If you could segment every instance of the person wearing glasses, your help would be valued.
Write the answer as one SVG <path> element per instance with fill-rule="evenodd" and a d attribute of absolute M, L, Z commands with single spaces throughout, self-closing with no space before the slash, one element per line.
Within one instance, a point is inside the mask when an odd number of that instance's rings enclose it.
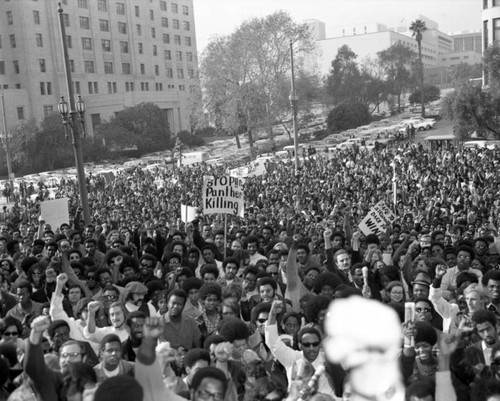
<path fill-rule="evenodd" d="M 94 367 L 98 384 L 110 377 L 114 377 L 120 375 L 128 375 L 132 377 L 134 376 L 134 362 L 127 361 L 123 359 L 122 340 L 115 334 L 108 334 L 101 340 L 100 351 L 100 356 L 101 362 Z"/>
<path fill-rule="evenodd" d="M 470 247 L 466 245 L 463 245 L 458 248 L 457 255 L 457 265 L 453 267 L 449 268 L 442 278 L 441 289 L 443 291 L 451 289 L 456 289 L 456 279 L 459 273 L 465 271 L 474 272 L 481 280 L 483 273 L 479 270 L 471 268 L 471 263 L 475 256 L 474 250 Z"/>
<path fill-rule="evenodd" d="M 17 341 L 22 335 L 22 325 L 20 321 L 13 317 L 6 317 L 3 321 L 4 328 L 1 332 L 1 343 L 11 343 L 16 345 Z"/>
<path fill-rule="evenodd" d="M 60 372 L 53 371 L 45 364 L 42 346 L 42 341 L 43 333 L 50 327 L 50 318 L 46 316 L 39 316 L 33 320 L 31 327 L 24 364 L 25 371 L 32 380 L 36 389 L 43 400 L 58 400 L 67 398 L 68 391 L 75 383 L 71 373 L 71 365 L 80 362 L 86 362 L 85 348 L 77 341 L 73 340 L 69 340 L 63 343 L 60 348 L 59 358 Z"/>
<path fill-rule="evenodd" d="M 297 336 L 300 350 L 294 350 L 287 346 L 279 337 L 277 323 L 277 315 L 283 311 L 283 302 L 274 300 L 272 304 L 267 322 L 265 325 L 265 341 L 274 357 L 284 366 L 289 384 L 293 379 L 293 366 L 302 363 L 310 365 L 316 370 L 325 364 L 325 356 L 321 344 L 322 338 L 320 333 L 316 328 L 310 327 L 301 329 Z M 318 379 L 318 392 L 335 397 L 335 390 L 330 384 L 330 380 L 323 372 Z M 334 377 L 334 382 L 337 382 Z"/>

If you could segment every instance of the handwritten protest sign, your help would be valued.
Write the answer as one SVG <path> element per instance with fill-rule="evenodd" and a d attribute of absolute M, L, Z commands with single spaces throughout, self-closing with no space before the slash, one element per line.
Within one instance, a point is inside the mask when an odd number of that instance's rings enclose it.
<path fill-rule="evenodd" d="M 386 231 L 386 226 L 393 223 L 395 221 L 396 217 L 392 211 L 387 206 L 383 201 L 379 201 L 375 206 L 371 208 L 367 215 L 360 223 L 358 227 L 365 235 L 373 234 L 377 235 Z"/>
<path fill-rule="evenodd" d="M 214 177 L 205 176 L 203 186 L 203 212 L 206 214 L 218 213 L 242 216 L 244 208 L 243 180 L 240 178 L 228 176 Z"/>

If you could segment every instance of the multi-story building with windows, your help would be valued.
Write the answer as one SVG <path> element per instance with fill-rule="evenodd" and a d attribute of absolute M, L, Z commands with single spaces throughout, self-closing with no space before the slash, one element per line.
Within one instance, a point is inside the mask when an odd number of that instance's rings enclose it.
<path fill-rule="evenodd" d="M 87 128 L 90 133 L 98 134 L 101 122 L 110 118 L 125 107 L 133 106 L 142 102 L 152 102 L 165 111 L 171 132 L 176 133 L 188 127 L 187 98 L 191 89 L 198 84 L 197 54 L 192 0 L 62 0 L 63 14 L 73 82 L 75 93 L 81 95 L 87 106 L 86 118 Z M 66 86 L 57 1 L 35 0 L 5 0 L 0 3 L 0 88 L 4 93 L 8 127 L 11 128 L 31 118 L 41 121 L 46 115 L 56 111 L 61 95 L 66 96 Z"/>
<path fill-rule="evenodd" d="M 482 23 L 482 49 L 483 51 L 490 46 L 494 44 L 500 45 L 500 0 L 483 0 Z M 486 85 L 488 84 L 488 79 L 487 74 L 483 74 L 483 84 Z"/>

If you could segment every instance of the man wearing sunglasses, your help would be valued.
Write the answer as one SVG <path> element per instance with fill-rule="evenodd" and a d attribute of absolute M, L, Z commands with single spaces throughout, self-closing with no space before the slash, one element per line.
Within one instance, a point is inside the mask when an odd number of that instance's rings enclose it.
<path fill-rule="evenodd" d="M 283 305 L 281 301 L 273 301 L 267 322 L 265 328 L 265 340 L 267 345 L 276 359 L 285 367 L 288 381 L 290 384 L 293 379 L 293 367 L 302 364 L 310 365 L 316 370 L 325 364 L 325 356 L 322 349 L 321 336 L 320 332 L 316 329 L 311 327 L 304 328 L 298 333 L 299 351 L 290 348 L 279 338 L 277 324 L 276 316 L 283 311 Z M 335 397 L 335 389 L 330 386 L 329 381 L 324 372 L 318 379 L 318 392 Z M 336 384 L 338 378 L 333 378 Z"/>

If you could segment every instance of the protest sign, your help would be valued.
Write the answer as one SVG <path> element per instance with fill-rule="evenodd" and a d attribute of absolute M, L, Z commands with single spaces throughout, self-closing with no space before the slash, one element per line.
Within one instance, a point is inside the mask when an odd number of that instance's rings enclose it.
<path fill-rule="evenodd" d="M 187 223 L 192 221 L 196 219 L 197 212 L 197 208 L 195 207 L 190 206 L 182 204 L 181 205 L 181 218 L 182 222 Z"/>
<path fill-rule="evenodd" d="M 242 216 L 244 207 L 243 190 L 243 180 L 240 178 L 228 176 L 214 177 L 205 176 L 203 186 L 203 210 L 204 214 L 218 213 Z"/>
<path fill-rule="evenodd" d="M 69 224 L 69 217 L 68 198 L 61 198 L 60 199 L 41 201 L 41 215 L 43 219 L 47 223 L 51 225 L 53 231 L 55 231 L 61 224 L 65 223 Z"/>
<path fill-rule="evenodd" d="M 367 215 L 360 223 L 358 227 L 365 235 L 373 234 L 377 235 L 386 231 L 386 226 L 393 223 L 396 218 L 394 214 L 387 206 L 383 201 L 379 201 L 375 206 L 371 208 Z"/>

